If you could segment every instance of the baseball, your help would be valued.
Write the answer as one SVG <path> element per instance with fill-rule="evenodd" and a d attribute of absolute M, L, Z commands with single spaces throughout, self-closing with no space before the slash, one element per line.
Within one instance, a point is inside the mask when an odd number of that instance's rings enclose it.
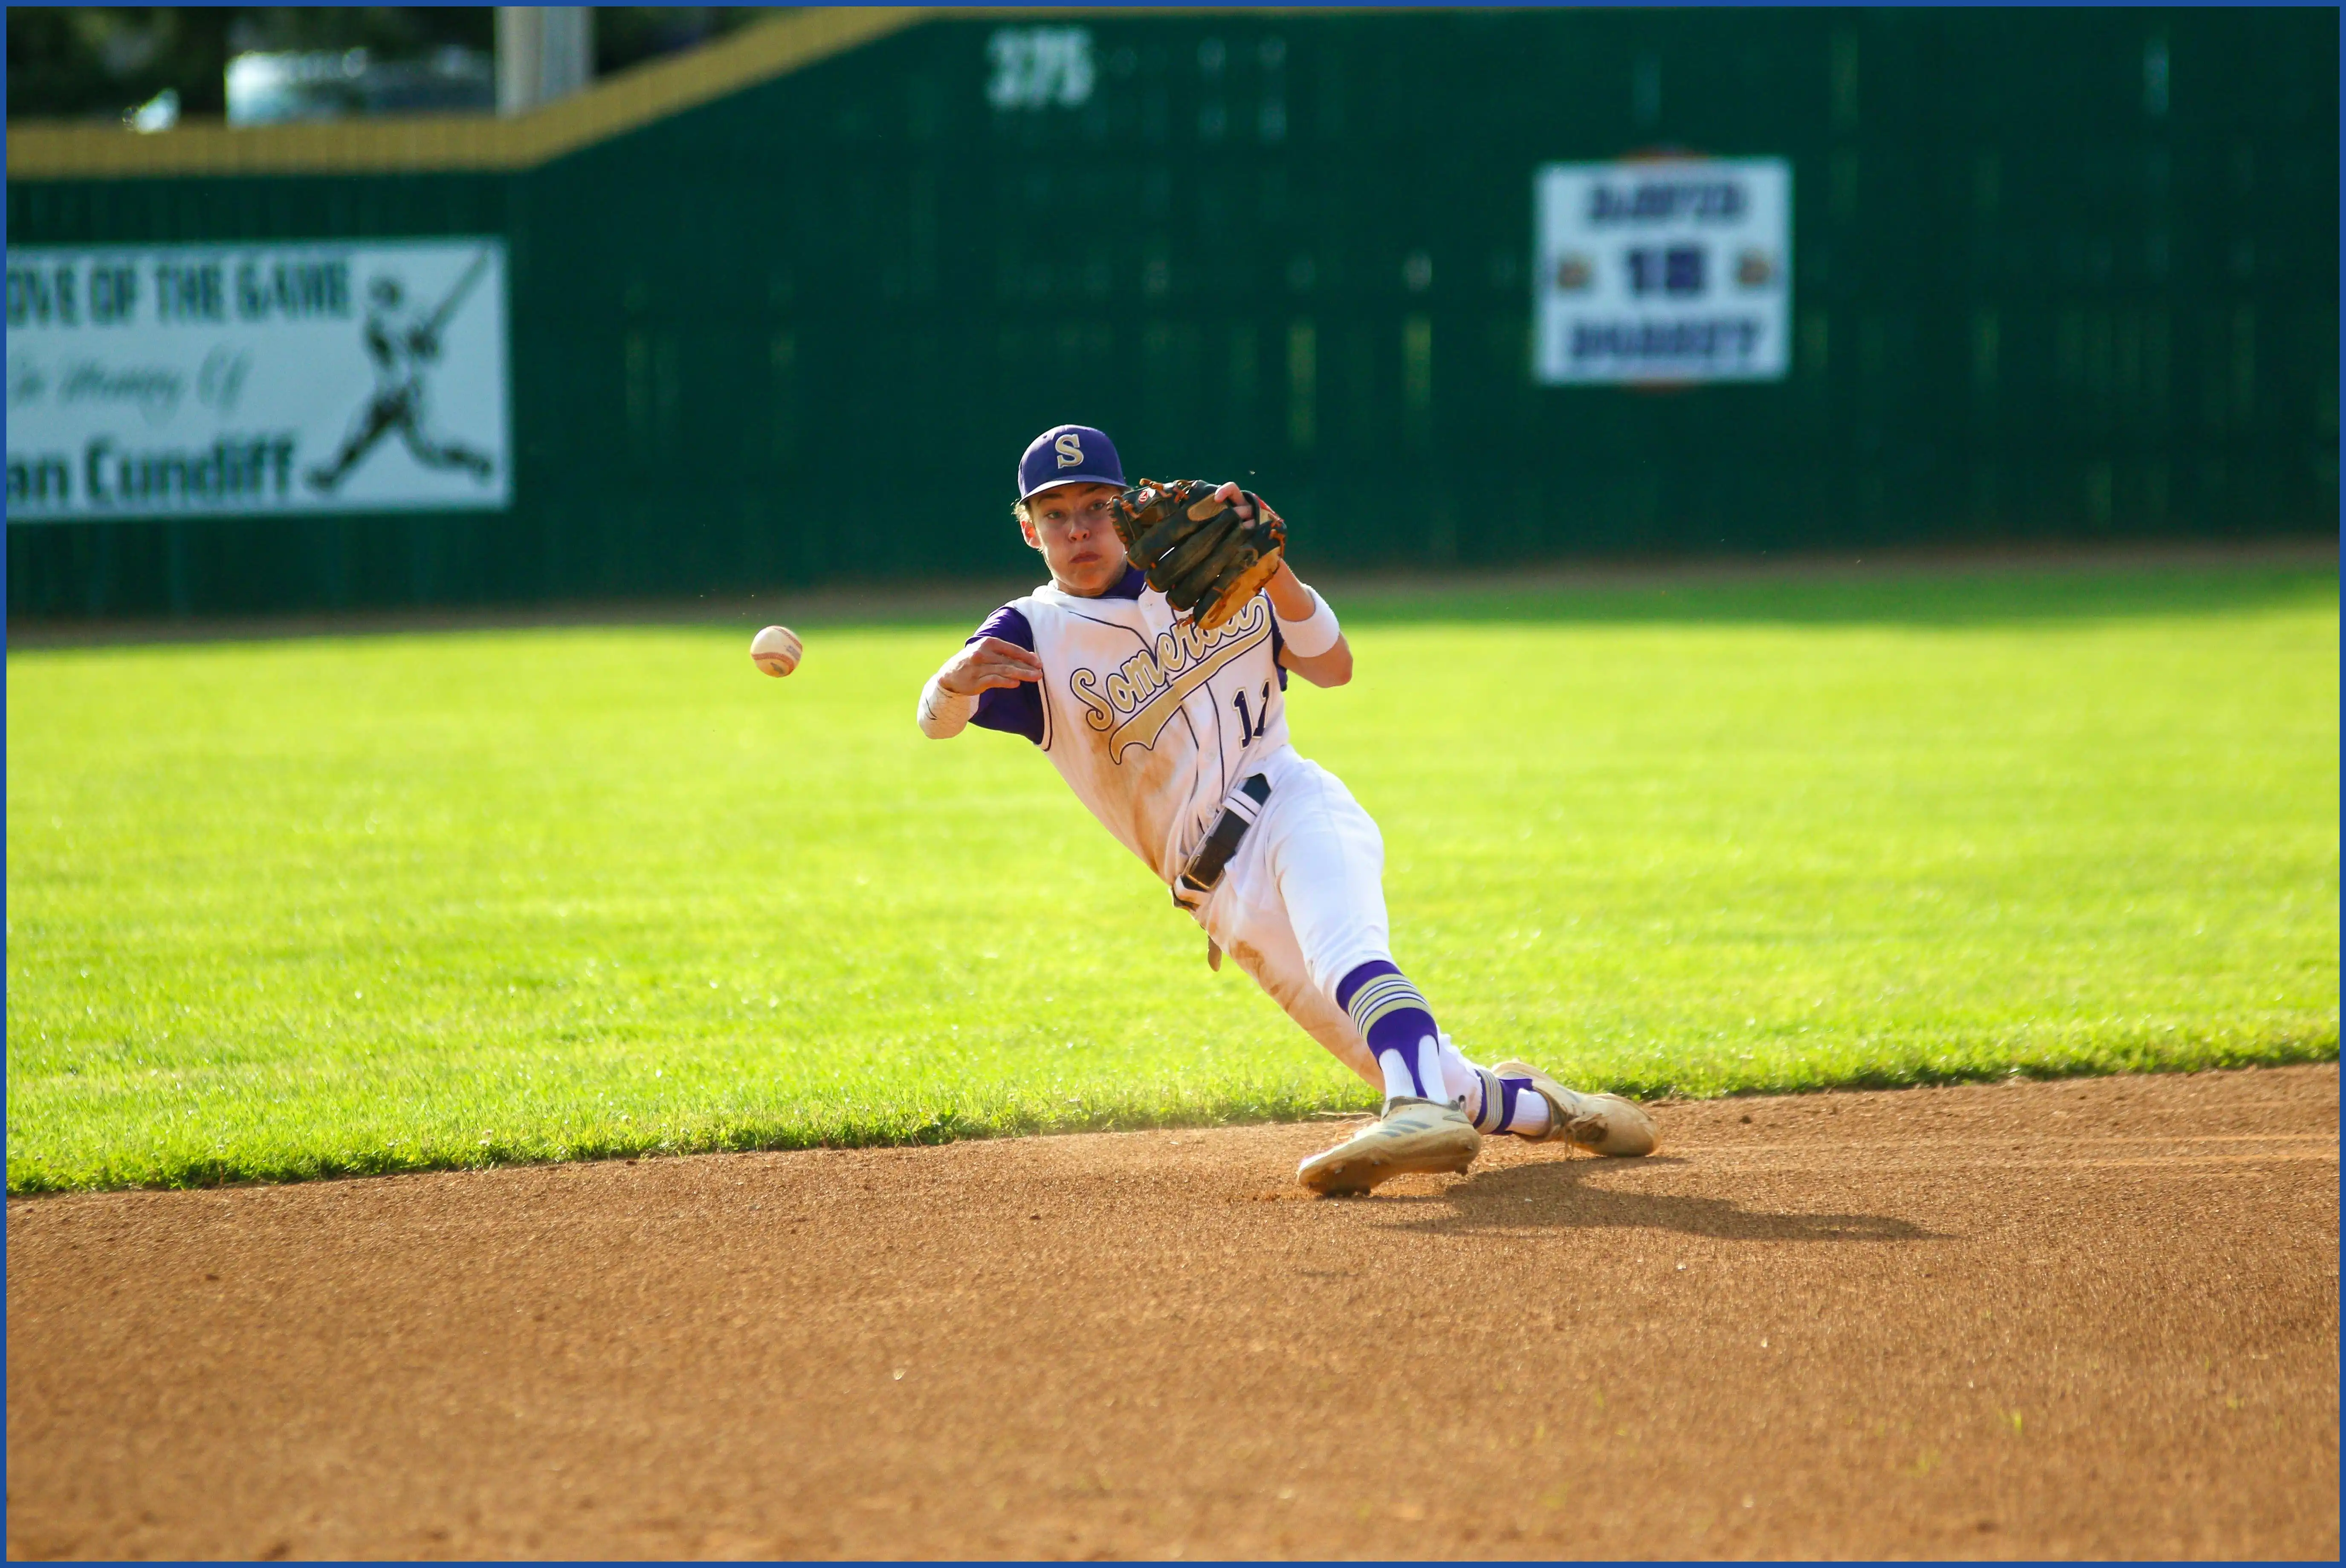
<path fill-rule="evenodd" d="M 767 675 L 777 677 L 787 677 L 798 667 L 804 647 L 800 637 L 787 627 L 771 625 L 760 631 L 753 639 L 750 653 L 753 663 Z"/>

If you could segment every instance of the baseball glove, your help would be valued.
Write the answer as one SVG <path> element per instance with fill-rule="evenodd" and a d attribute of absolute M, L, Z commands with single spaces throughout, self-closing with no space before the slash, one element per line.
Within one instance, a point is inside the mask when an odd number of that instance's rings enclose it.
<path fill-rule="evenodd" d="M 1214 630 L 1239 612 L 1279 570 L 1286 540 L 1283 521 L 1251 493 L 1241 493 L 1251 514 L 1213 499 L 1215 485 L 1193 480 L 1158 484 L 1145 478 L 1121 494 L 1114 509 L 1115 524 L 1131 562 L 1178 613 L 1188 613 L 1201 630 Z"/>

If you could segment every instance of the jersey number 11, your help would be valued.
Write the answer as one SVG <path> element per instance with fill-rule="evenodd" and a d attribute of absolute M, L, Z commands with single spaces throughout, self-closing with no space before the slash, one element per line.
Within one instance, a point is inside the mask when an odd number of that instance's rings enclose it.
<path fill-rule="evenodd" d="M 1270 705 L 1270 685 L 1267 682 L 1263 685 L 1259 718 L 1250 714 L 1247 694 L 1241 690 L 1233 696 L 1233 705 L 1239 714 L 1242 747 L 1250 745 L 1252 739 L 1262 736 L 1267 728 Z"/>

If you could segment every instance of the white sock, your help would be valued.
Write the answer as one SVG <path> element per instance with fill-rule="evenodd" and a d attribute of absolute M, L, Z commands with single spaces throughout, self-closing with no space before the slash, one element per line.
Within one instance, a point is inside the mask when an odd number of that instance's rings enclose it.
<path fill-rule="evenodd" d="M 1464 1058 L 1445 1033 L 1438 1038 L 1442 1071 L 1448 1097 L 1461 1103 L 1467 1115 L 1480 1125 L 1484 1111 L 1483 1068 Z"/>
<path fill-rule="evenodd" d="M 1546 1132 L 1551 1121 L 1551 1113 L 1546 1099 L 1532 1088 L 1528 1079 L 1506 1080 L 1515 1090 L 1507 1121 L 1503 1130 L 1506 1133 L 1535 1140 Z"/>
<path fill-rule="evenodd" d="M 1378 1054 L 1387 1100 L 1401 1096 L 1442 1100 L 1456 1098 L 1448 1087 L 1438 1041 L 1434 1035 L 1425 1035 L 1409 1054 L 1390 1047 Z"/>
<path fill-rule="evenodd" d="M 1459 1102 L 1477 1128 L 1486 1134 L 1508 1134 L 1535 1139 L 1546 1131 L 1552 1117 L 1545 1099 L 1531 1088 L 1527 1078 L 1499 1079 L 1495 1074 L 1464 1058 L 1445 1033 L 1439 1041 L 1443 1074 L 1448 1095 Z M 1499 1104 L 1492 1105 L 1489 1097 L 1495 1089 Z"/>

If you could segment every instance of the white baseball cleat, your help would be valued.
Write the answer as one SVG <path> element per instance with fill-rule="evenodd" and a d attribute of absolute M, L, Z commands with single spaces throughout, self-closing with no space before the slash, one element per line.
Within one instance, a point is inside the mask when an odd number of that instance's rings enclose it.
<path fill-rule="evenodd" d="M 1297 1177 L 1305 1187 L 1324 1194 L 1364 1193 L 1393 1176 L 1415 1173 L 1464 1173 L 1480 1151 L 1481 1135 L 1458 1105 L 1410 1096 L 1396 1096 L 1387 1101 L 1380 1120 L 1336 1146 L 1302 1161 Z"/>
<path fill-rule="evenodd" d="M 1527 1078 L 1550 1108 L 1549 1126 L 1539 1141 L 1566 1141 L 1602 1156 L 1639 1156 L 1652 1153 L 1658 1145 L 1658 1130 L 1649 1115 L 1636 1103 L 1613 1094 L 1583 1094 L 1571 1090 L 1522 1061 L 1506 1061 L 1490 1070 L 1503 1077 Z"/>

